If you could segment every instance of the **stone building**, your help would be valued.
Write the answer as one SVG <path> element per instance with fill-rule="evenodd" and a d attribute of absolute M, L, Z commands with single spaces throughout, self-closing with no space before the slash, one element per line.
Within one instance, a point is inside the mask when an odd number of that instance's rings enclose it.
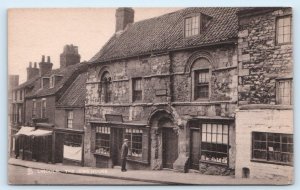
<path fill-rule="evenodd" d="M 85 109 L 86 128 L 85 133 L 85 150 L 84 157 L 86 166 L 109 167 L 120 165 L 120 159 L 119 152 L 123 138 L 129 139 L 129 155 L 127 163 L 131 169 L 148 169 L 159 170 L 165 168 L 172 168 L 183 172 L 194 169 L 206 174 L 227 175 L 234 171 L 236 147 L 235 136 L 235 111 L 237 107 L 238 93 L 238 56 L 237 43 L 238 21 L 236 8 L 187 8 L 168 14 L 134 23 L 134 10 L 130 8 L 118 8 L 116 12 L 116 32 L 104 46 L 90 61 L 86 85 L 87 91 Z"/>
<path fill-rule="evenodd" d="M 236 115 L 236 170 L 235 172 L 237 177 L 268 178 L 285 177 L 291 181 L 293 177 L 293 86 L 292 43 L 292 8 L 245 8 L 238 12 L 239 23 L 238 42 L 238 63 L 239 69 L 238 92 L 239 105 Z"/>

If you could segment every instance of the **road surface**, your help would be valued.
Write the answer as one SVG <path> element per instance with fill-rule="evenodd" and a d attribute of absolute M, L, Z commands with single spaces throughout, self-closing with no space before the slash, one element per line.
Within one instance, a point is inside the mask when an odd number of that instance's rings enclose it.
<path fill-rule="evenodd" d="M 78 184 L 99 185 L 148 185 L 146 184 L 152 185 L 156 185 L 153 183 L 137 181 L 124 180 L 98 177 L 88 176 L 70 174 L 66 174 L 58 172 L 48 172 L 44 170 L 40 170 L 22 167 L 20 166 L 8 165 L 8 175 L 9 183 L 12 184 L 67 184 L 74 185 Z"/>

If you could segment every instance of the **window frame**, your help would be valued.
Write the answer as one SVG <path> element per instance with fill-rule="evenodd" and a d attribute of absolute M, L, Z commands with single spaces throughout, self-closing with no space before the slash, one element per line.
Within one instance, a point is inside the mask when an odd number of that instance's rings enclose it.
<path fill-rule="evenodd" d="M 128 157 L 133 159 L 142 160 L 143 156 L 143 131 L 142 129 L 130 128 L 125 128 L 124 131 L 123 135 L 123 139 L 128 139 L 128 146 L 129 150 L 128 153 Z M 140 155 L 138 156 L 133 155 L 133 150 L 138 151 L 140 151 Z M 138 137 L 140 138 L 140 142 L 134 141 L 133 139 L 134 137 Z M 133 146 L 133 144 L 139 144 L 140 148 L 132 148 Z M 138 133 L 134 133 L 133 131 L 138 131 Z"/>
<path fill-rule="evenodd" d="M 184 18 L 184 38 L 189 38 L 194 37 L 200 35 L 201 31 L 201 14 L 191 14 L 193 15 L 189 15 Z M 193 18 L 197 18 L 196 17 L 198 18 L 198 28 L 196 28 L 197 30 L 197 34 L 192 34 L 193 28 L 194 30 L 193 25 Z M 191 35 L 187 36 L 187 20 L 190 19 L 191 19 L 191 32 L 190 30 Z"/>
<path fill-rule="evenodd" d="M 33 102 L 32 113 L 32 118 L 36 118 L 37 116 L 37 103 L 35 99 L 33 99 L 32 102 Z"/>
<path fill-rule="evenodd" d="M 192 88 L 193 92 L 193 101 L 209 100 L 211 96 L 211 70 L 209 68 L 206 68 L 202 69 L 195 69 L 191 72 L 193 72 L 193 84 Z M 208 96 L 206 97 L 198 97 L 198 88 L 201 86 L 207 86 L 208 88 Z M 206 73 L 206 74 L 208 78 L 206 84 L 203 84 L 205 83 L 199 85 L 198 83 L 199 79 L 199 74 L 202 73 Z"/>
<path fill-rule="evenodd" d="M 55 77 L 53 74 L 50 78 L 49 82 L 49 86 L 50 88 L 54 88 L 55 84 Z"/>
<path fill-rule="evenodd" d="M 43 98 L 41 101 L 41 118 L 46 118 L 46 110 L 47 106 L 46 99 Z"/>
<path fill-rule="evenodd" d="M 230 160 L 229 155 L 230 141 L 230 123 L 225 121 L 208 121 L 204 122 L 200 122 L 199 126 L 200 128 L 200 132 L 201 138 L 200 136 L 201 141 L 200 148 L 200 157 L 199 162 L 207 163 L 211 164 L 215 164 L 220 165 L 229 166 L 229 162 Z M 208 143 L 212 144 L 210 145 L 215 144 L 217 148 L 217 145 L 220 145 L 220 143 L 217 143 L 218 139 L 218 132 L 214 133 L 213 132 L 213 125 L 216 125 L 217 127 L 216 131 L 218 131 L 218 126 L 221 125 L 222 127 L 222 134 L 221 132 L 222 138 L 222 146 L 223 144 L 223 135 L 227 135 L 227 141 L 225 144 L 227 146 L 226 149 L 226 153 L 217 151 L 209 150 L 203 150 L 204 145 L 202 144 L 204 143 Z M 203 160 L 202 157 L 202 153 L 204 152 L 208 152 L 220 154 L 223 154 L 227 156 L 226 158 L 227 162 L 226 163 L 214 161 L 207 160 Z M 211 139 L 210 142 L 204 142 L 203 139 L 203 127 L 204 123 L 206 126 L 206 130 L 205 132 L 206 136 L 206 140 L 208 136 L 207 129 L 207 124 L 210 124 L 211 128 L 210 135 Z M 227 125 L 227 134 L 223 130 L 225 125 Z M 217 135 L 216 136 L 215 138 L 216 142 L 213 142 L 213 134 Z"/>
<path fill-rule="evenodd" d="M 95 137 L 95 145 L 94 154 L 97 154 L 109 157 L 111 156 L 111 131 L 112 131 L 110 127 L 106 126 L 96 126 Z M 105 148 L 106 150 L 106 152 L 104 152 L 100 150 L 99 151 L 97 150 L 102 148 Z M 106 145 L 101 144 L 101 143 L 105 143 Z M 108 143 L 108 147 L 107 145 Z M 104 137 L 106 138 L 103 138 Z"/>
<path fill-rule="evenodd" d="M 144 90 L 143 87 L 143 78 L 141 77 L 135 77 L 137 78 L 132 78 L 132 102 L 142 102 L 143 100 L 143 93 L 144 95 L 143 90 Z M 140 81 L 140 89 L 138 90 L 135 89 L 136 85 L 135 85 L 137 81 Z M 140 99 L 136 99 L 137 96 L 136 93 L 140 93 L 141 94 L 137 97 L 140 97 Z"/>
<path fill-rule="evenodd" d="M 277 17 L 275 23 L 276 21 L 276 26 L 275 24 L 276 30 L 275 28 L 276 34 L 275 38 L 276 40 L 276 45 L 280 45 L 291 44 L 292 42 L 292 15 L 283 15 L 285 16 L 281 16 Z M 284 19 L 285 18 L 290 18 L 290 37 L 289 42 L 279 42 L 278 37 L 279 39 L 279 21 L 280 19 Z M 284 38 L 284 33 L 282 34 L 283 36 L 283 40 Z"/>
<path fill-rule="evenodd" d="M 293 79 L 291 78 L 278 78 L 280 79 L 276 79 L 275 87 L 276 91 L 276 105 L 293 105 Z M 289 87 L 290 92 L 288 93 L 290 93 L 289 102 L 291 103 L 287 104 L 282 103 L 283 101 L 282 99 L 286 96 L 281 97 L 280 94 L 280 83 L 283 82 L 287 82 L 285 81 L 289 81 L 290 87 Z"/>
<path fill-rule="evenodd" d="M 106 71 L 105 71 L 101 74 L 99 90 L 100 94 L 99 92 L 100 98 L 103 94 L 104 99 L 104 103 L 108 103 L 112 102 L 112 94 L 113 96 L 112 91 L 113 91 L 112 88 L 113 87 L 112 82 L 112 78 L 110 72 Z"/>
<path fill-rule="evenodd" d="M 293 134 L 266 132 L 257 131 L 253 131 L 251 134 L 251 161 L 256 162 L 260 162 L 272 164 L 282 165 L 286 165 L 293 166 L 294 160 L 294 138 Z M 279 152 L 281 157 L 283 153 L 284 154 L 291 154 L 292 158 L 292 161 L 290 162 L 286 162 L 274 160 L 270 160 L 269 156 L 269 152 L 272 152 L 268 149 L 271 148 L 267 145 L 270 143 L 279 143 L 275 141 L 269 142 L 268 135 L 272 135 L 270 134 L 274 135 L 276 135 L 275 134 L 280 136 L 280 142 L 279 140 L 280 146 L 280 151 L 276 151 L 277 153 Z M 255 136 L 254 134 L 256 133 L 265 134 L 265 141 L 260 141 L 266 143 L 266 145 L 265 149 L 255 149 L 255 147 L 254 143 L 258 141 L 259 140 L 254 141 Z M 254 155 L 254 151 L 257 150 L 264 150 L 266 153 L 266 158 L 255 158 Z M 282 149 L 282 144 L 292 144 L 292 152 L 283 152 Z M 289 136 L 289 138 L 292 138 L 292 143 L 282 143 L 282 136 Z M 273 152 L 275 152 L 274 150 Z"/>
<path fill-rule="evenodd" d="M 73 127 L 74 114 L 73 110 L 68 110 L 67 113 L 66 125 L 68 129 L 72 129 Z M 72 118 L 69 117 L 71 114 Z"/>

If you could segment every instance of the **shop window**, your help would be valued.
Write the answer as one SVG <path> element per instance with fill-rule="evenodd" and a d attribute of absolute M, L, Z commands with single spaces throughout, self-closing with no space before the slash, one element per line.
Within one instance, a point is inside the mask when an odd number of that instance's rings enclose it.
<path fill-rule="evenodd" d="M 283 16 L 285 17 L 280 17 L 277 19 L 277 23 L 276 27 L 277 35 L 276 34 L 277 39 L 277 43 L 280 44 L 291 43 L 292 39 L 291 38 L 292 34 L 291 29 L 292 22 L 291 21 L 291 16 Z"/>
<path fill-rule="evenodd" d="M 143 149 L 142 145 L 143 131 L 139 129 L 132 129 L 126 128 L 125 130 L 125 134 L 124 138 L 127 139 L 128 139 L 128 143 L 129 151 L 128 155 L 132 157 L 142 158 L 142 149 Z"/>
<path fill-rule="evenodd" d="M 273 163 L 279 163 L 292 164 L 293 160 L 293 136 L 289 134 L 272 133 L 258 132 L 253 132 L 252 135 L 252 156 L 253 160 L 270 162 Z"/>
<path fill-rule="evenodd" d="M 67 132 L 64 136 L 64 148 L 63 157 L 66 159 L 68 159 L 80 161 L 82 160 L 82 136 L 78 134 L 67 134 Z"/>
<path fill-rule="evenodd" d="M 276 94 L 277 104 L 287 105 L 291 105 L 292 103 L 292 80 L 288 79 L 284 79 L 280 80 L 277 80 L 276 89 Z"/>
<path fill-rule="evenodd" d="M 209 83 L 210 79 L 209 74 L 209 70 L 207 69 L 205 70 L 199 70 L 195 71 L 195 91 L 194 96 L 195 94 L 195 100 L 200 99 L 205 99 L 209 98 Z"/>
<path fill-rule="evenodd" d="M 68 111 L 67 114 L 67 128 L 73 128 L 73 111 Z"/>
<path fill-rule="evenodd" d="M 109 72 L 105 71 L 107 72 L 104 72 L 101 78 L 101 84 L 100 89 L 103 89 L 100 92 L 102 93 L 104 100 L 105 103 L 111 102 L 112 98 L 112 80 L 110 76 Z"/>
<path fill-rule="evenodd" d="M 106 127 L 102 126 L 100 127 L 96 127 L 96 136 L 95 149 L 95 153 L 104 155 L 109 156 L 110 154 L 110 136 L 111 132 L 109 127 Z"/>
<path fill-rule="evenodd" d="M 142 101 L 142 79 L 140 78 L 136 78 L 132 80 L 133 84 L 133 99 L 134 103 L 136 101 Z"/>
<path fill-rule="evenodd" d="M 228 145 L 229 133 L 229 129 L 227 124 L 217 124 L 205 123 L 203 125 L 202 123 L 202 128 L 201 149 L 201 161 L 218 163 L 223 164 L 228 164 Z"/>
<path fill-rule="evenodd" d="M 42 99 L 41 104 L 41 118 L 46 118 L 46 99 Z"/>
<path fill-rule="evenodd" d="M 200 32 L 200 15 L 196 15 L 198 16 L 194 16 L 186 18 L 185 19 L 185 37 L 188 37 L 198 35 Z"/>

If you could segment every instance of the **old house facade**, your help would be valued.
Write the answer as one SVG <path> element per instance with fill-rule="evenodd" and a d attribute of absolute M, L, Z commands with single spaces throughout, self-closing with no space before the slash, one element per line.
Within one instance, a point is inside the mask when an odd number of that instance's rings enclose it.
<path fill-rule="evenodd" d="M 242 10 L 238 13 L 239 19 L 238 48 L 239 81 L 238 88 L 239 108 L 236 113 L 236 142 L 237 146 L 236 173 L 236 177 L 268 178 L 285 177 L 289 180 L 292 180 L 293 172 L 293 78 L 292 51 L 292 8 L 247 8 Z"/>
<path fill-rule="evenodd" d="M 119 152 L 123 138 L 128 138 L 130 151 L 127 163 L 132 169 L 150 169 L 159 170 L 165 168 L 171 168 L 181 171 L 186 171 L 190 169 L 200 170 L 201 173 L 223 175 L 229 174 L 235 169 L 235 110 L 237 106 L 238 65 L 236 40 L 237 34 L 237 17 L 235 8 L 189 8 L 155 18 L 133 23 L 134 11 L 130 8 L 118 8 L 116 14 L 116 32 L 103 48 L 90 61 L 86 86 L 87 92 L 85 110 L 86 123 L 85 138 L 85 166 L 112 167 L 120 164 Z"/>
<path fill-rule="evenodd" d="M 43 55 L 38 69 L 36 62 L 34 68 L 30 65 L 28 69 L 28 79 L 25 83 L 20 85 L 18 89 L 25 85 L 26 89 L 24 95 L 24 110 L 24 125 L 34 127 L 34 132 L 20 134 L 20 151 L 28 155 L 21 155 L 22 159 L 36 160 L 39 161 L 39 157 L 34 153 L 48 156 L 43 157 L 42 161 L 47 162 L 61 162 L 82 165 L 83 159 L 82 160 L 84 117 L 84 98 L 85 91 L 81 89 L 85 89 L 83 85 L 85 85 L 85 73 L 87 66 L 84 62 L 80 64 L 80 56 L 78 53 L 78 47 L 71 44 L 64 47 L 64 51 L 60 56 L 60 68 L 56 69 L 52 69 L 53 64 L 48 56 L 46 61 Z M 77 151 L 76 158 L 74 160 L 67 156 Z M 66 100 L 66 95 L 69 99 L 73 95 L 73 99 Z M 76 91 L 80 88 L 81 91 Z M 31 138 L 35 136 L 37 138 Z"/>

